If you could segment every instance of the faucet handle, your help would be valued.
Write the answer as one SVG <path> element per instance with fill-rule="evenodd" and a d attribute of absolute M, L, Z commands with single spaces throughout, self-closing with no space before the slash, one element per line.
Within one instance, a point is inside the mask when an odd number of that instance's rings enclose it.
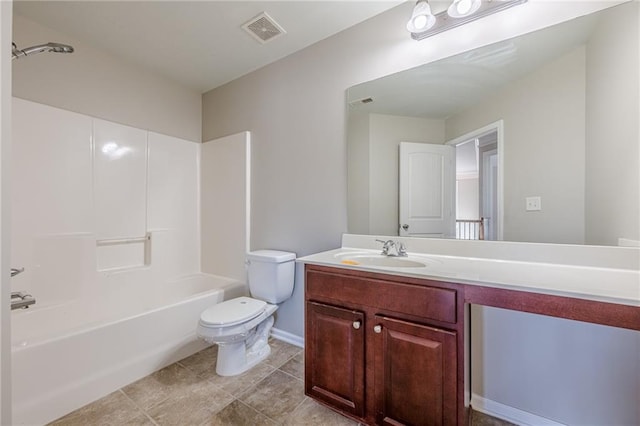
<path fill-rule="evenodd" d="M 401 242 L 397 242 L 396 244 L 398 256 L 400 256 L 404 257 L 408 256 L 405 245 Z"/>
<path fill-rule="evenodd" d="M 395 242 L 393 240 L 389 240 L 383 241 L 385 240 L 376 239 L 377 242 L 383 243 L 382 253 L 380 254 L 387 255 L 389 254 L 389 250 L 390 248 L 395 246 Z"/>

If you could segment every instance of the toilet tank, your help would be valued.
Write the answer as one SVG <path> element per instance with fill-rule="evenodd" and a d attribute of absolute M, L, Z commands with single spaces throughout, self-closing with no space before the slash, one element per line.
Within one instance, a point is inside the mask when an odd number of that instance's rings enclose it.
<path fill-rule="evenodd" d="M 258 250 L 247 253 L 247 261 L 249 289 L 252 297 L 274 304 L 280 303 L 291 297 L 294 285 L 295 259 L 295 253 L 273 250 Z"/>

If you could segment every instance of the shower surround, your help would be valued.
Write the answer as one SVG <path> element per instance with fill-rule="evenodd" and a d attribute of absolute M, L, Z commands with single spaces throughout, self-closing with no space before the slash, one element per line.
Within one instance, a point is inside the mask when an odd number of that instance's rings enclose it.
<path fill-rule="evenodd" d="M 40 424 L 54 419 L 203 347 L 195 338 L 195 327 L 200 311 L 224 299 L 246 293 L 244 281 L 200 273 L 200 144 L 114 123 L 20 99 L 13 98 L 12 185 L 12 264 L 26 269 L 12 280 L 12 291 L 22 291 L 33 295 L 37 302 L 28 309 L 12 312 L 14 424 Z"/>

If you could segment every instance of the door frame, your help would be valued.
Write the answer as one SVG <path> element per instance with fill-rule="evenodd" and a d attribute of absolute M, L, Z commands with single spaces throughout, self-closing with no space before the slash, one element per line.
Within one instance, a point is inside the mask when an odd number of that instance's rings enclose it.
<path fill-rule="evenodd" d="M 457 146 L 471 139 L 478 138 L 492 132 L 496 132 L 497 136 L 498 169 L 497 174 L 497 204 L 496 237 L 499 241 L 503 241 L 504 217 L 504 123 L 502 119 L 477 129 L 445 142 L 445 145 Z"/>

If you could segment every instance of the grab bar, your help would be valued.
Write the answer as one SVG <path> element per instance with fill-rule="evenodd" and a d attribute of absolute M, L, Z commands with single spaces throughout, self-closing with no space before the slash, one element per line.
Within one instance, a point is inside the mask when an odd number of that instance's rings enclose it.
<path fill-rule="evenodd" d="M 115 239 L 108 239 L 96 240 L 96 246 L 105 246 L 125 244 L 141 243 L 145 242 L 150 241 L 151 237 L 150 233 L 145 235 L 146 236 L 140 237 L 127 238 Z"/>

